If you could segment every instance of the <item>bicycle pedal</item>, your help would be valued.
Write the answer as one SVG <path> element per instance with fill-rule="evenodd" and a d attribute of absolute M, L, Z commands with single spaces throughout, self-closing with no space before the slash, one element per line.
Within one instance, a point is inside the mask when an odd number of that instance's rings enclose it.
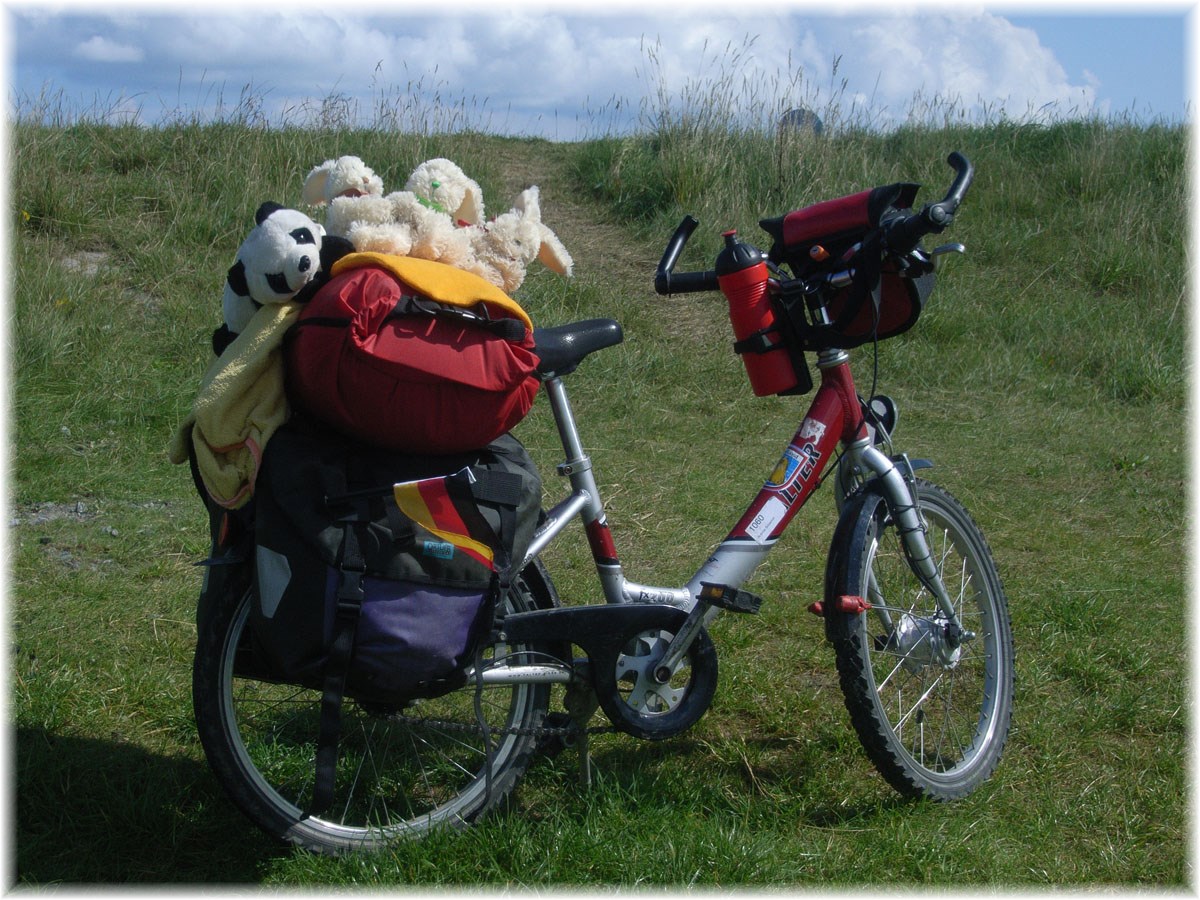
<path fill-rule="evenodd" d="M 842 595 L 835 600 L 834 611 L 842 613 L 857 614 L 865 612 L 873 608 L 871 604 L 861 597 L 850 595 Z M 826 612 L 825 605 L 822 601 L 816 601 L 807 607 L 808 611 L 819 617 L 824 617 Z"/>
<path fill-rule="evenodd" d="M 761 597 L 750 592 L 724 585 L 702 582 L 702 589 L 699 596 L 700 600 L 716 607 L 732 612 L 754 614 L 758 613 L 763 601 Z"/>

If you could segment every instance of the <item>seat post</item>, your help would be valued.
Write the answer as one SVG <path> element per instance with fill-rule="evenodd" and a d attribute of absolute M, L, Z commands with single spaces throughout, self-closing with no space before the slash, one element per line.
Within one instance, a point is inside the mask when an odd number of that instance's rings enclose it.
<path fill-rule="evenodd" d="M 563 466 L 568 467 L 562 474 L 571 474 L 570 469 L 590 468 L 590 462 L 584 450 L 579 434 L 575 419 L 563 380 L 560 376 L 553 375 L 544 380 L 543 384 L 553 413 L 566 458 Z"/>

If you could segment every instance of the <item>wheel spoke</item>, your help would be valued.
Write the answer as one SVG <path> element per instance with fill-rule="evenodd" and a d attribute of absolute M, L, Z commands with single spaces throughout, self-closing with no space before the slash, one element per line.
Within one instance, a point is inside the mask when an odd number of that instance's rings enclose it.
<path fill-rule="evenodd" d="M 865 749 L 888 780 L 902 792 L 946 799 L 968 793 L 994 769 L 1006 740 L 1011 704 L 1011 645 L 1006 602 L 985 542 L 967 513 L 946 491 L 917 479 L 917 494 L 926 526 L 930 557 L 943 581 L 949 605 L 944 612 L 921 576 L 914 572 L 883 496 L 863 495 L 858 512 L 866 526 L 853 531 L 852 545 L 836 554 L 845 567 L 831 586 L 831 597 L 843 594 L 868 596 L 873 614 L 845 618 L 845 634 L 835 631 L 834 641 L 846 702 Z M 874 638 L 869 631 L 880 625 L 883 632 Z"/>
<path fill-rule="evenodd" d="M 424 716 L 412 719 L 400 706 L 390 710 L 345 697 L 333 806 L 327 816 L 306 815 L 316 777 L 315 756 L 323 692 L 234 676 L 234 659 L 247 623 L 251 599 L 249 593 L 225 599 L 221 616 L 201 631 L 196 664 L 197 721 L 208 753 L 235 802 L 264 829 L 315 850 L 333 852 L 365 846 L 377 846 L 402 835 L 421 835 L 436 825 L 464 823 L 508 794 L 529 762 L 536 737 L 533 726 L 544 716 L 550 692 L 545 685 L 519 683 L 485 691 L 482 709 L 498 742 L 493 760 L 491 794 L 483 791 L 485 749 L 480 740 L 472 685 L 420 703 Z M 528 611 L 543 605 L 520 578 L 509 599 L 511 611 Z M 551 657 L 539 646 L 518 645 L 506 649 L 514 659 Z"/>

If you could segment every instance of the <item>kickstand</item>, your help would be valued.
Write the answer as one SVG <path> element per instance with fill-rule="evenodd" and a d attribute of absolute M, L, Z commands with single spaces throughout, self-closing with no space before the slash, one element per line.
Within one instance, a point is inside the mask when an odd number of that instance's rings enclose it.
<path fill-rule="evenodd" d="M 592 766 L 589 748 L 589 736 L 585 727 L 581 731 L 577 739 L 577 747 L 579 755 L 581 785 L 588 790 L 592 785 Z"/>
<path fill-rule="evenodd" d="M 590 684 L 590 677 L 586 677 L 569 685 L 563 699 L 563 705 L 575 727 L 574 742 L 579 754 L 581 784 L 586 788 L 590 788 L 592 783 L 592 766 L 589 748 L 589 739 L 588 724 L 600 705 Z M 580 666 L 577 660 L 577 673 L 587 675 L 582 670 L 587 664 Z"/>

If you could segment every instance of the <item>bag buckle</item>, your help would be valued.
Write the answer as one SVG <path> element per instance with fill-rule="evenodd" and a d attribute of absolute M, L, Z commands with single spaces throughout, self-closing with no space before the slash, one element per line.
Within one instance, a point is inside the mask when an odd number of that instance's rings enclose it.
<path fill-rule="evenodd" d="M 339 612 L 350 612 L 360 607 L 365 596 L 363 584 L 364 571 L 342 569 L 337 596 L 337 606 Z"/>

